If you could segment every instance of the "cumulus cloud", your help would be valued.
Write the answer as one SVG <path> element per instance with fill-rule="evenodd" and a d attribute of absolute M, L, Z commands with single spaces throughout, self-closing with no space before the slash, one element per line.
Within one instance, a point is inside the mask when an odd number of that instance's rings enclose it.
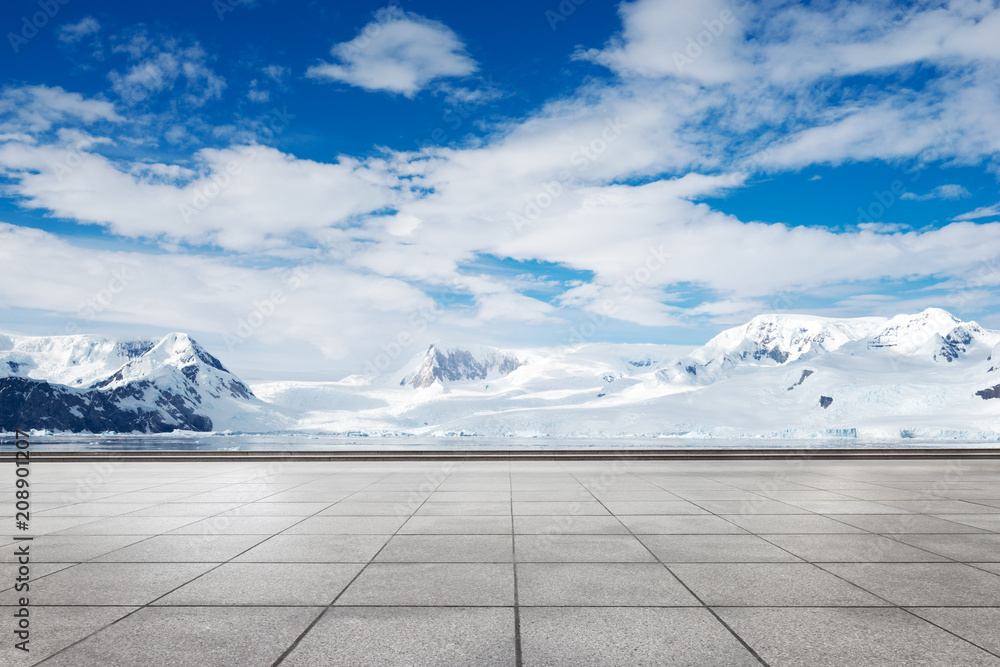
<path fill-rule="evenodd" d="M 366 25 L 355 39 L 334 45 L 330 51 L 336 62 L 319 64 L 308 69 L 308 76 L 322 80 L 339 81 L 371 91 L 381 91 L 400 94 L 411 98 L 435 80 L 470 75 L 478 68 L 476 62 L 465 53 L 465 45 L 455 32 L 443 24 L 397 8 L 384 8 L 376 13 L 374 21 Z"/>
<path fill-rule="evenodd" d="M 98 21 L 91 16 L 87 16 L 78 22 L 71 24 L 64 24 L 59 28 L 58 35 L 60 41 L 67 43 L 76 43 L 88 36 L 95 34 L 99 31 L 101 27 Z"/>

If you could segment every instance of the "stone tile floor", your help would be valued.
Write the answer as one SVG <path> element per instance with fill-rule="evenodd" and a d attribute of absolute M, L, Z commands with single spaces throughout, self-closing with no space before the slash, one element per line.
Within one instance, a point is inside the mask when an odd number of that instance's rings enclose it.
<path fill-rule="evenodd" d="M 0 665 L 101 666 L 505 665 L 870 666 L 1000 666 L 1000 461 L 731 461 L 370 462 L 38 463 L 32 466 L 30 654 L 13 649 L 15 595 L 13 465 L 0 464 Z"/>

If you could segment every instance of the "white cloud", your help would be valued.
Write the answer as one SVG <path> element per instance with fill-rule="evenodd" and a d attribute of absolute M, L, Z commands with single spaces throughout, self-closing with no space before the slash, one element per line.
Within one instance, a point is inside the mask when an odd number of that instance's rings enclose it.
<path fill-rule="evenodd" d="M 220 98 L 226 84 L 224 79 L 213 71 L 208 62 L 208 55 L 198 42 L 186 45 L 173 38 L 149 35 L 144 29 L 133 32 L 128 39 L 117 44 L 111 51 L 127 56 L 129 65 L 124 72 L 113 69 L 107 74 L 113 89 L 125 103 L 131 105 L 138 104 L 155 97 L 163 91 L 173 90 L 180 81 L 184 83 L 182 99 L 191 106 L 199 107 L 214 99 Z"/>
<path fill-rule="evenodd" d="M 720 0 L 692 3 L 675 0 L 637 0 L 619 5 L 624 30 L 603 49 L 586 51 L 581 55 L 626 76 L 665 77 L 690 77 L 712 84 L 762 78 L 776 84 L 802 83 L 830 76 L 846 76 L 923 62 L 1000 60 L 1000 46 L 994 36 L 1000 32 L 1000 15 L 990 3 L 954 1 L 941 6 L 899 8 L 886 3 L 829 2 L 818 5 L 790 4 L 731 3 Z M 754 39 L 745 39 L 749 28 Z"/>
<path fill-rule="evenodd" d="M 87 16 L 78 22 L 73 24 L 64 24 L 59 28 L 58 35 L 60 41 L 67 43 L 75 43 L 90 35 L 95 34 L 99 31 L 101 27 L 98 21 L 91 16 Z"/>
<path fill-rule="evenodd" d="M 466 55 L 464 43 L 453 31 L 442 23 L 394 8 L 385 8 L 376 13 L 375 20 L 364 27 L 355 39 L 334 45 L 330 51 L 336 62 L 317 65 L 308 69 L 308 77 L 338 81 L 369 90 L 401 94 L 411 98 L 435 80 L 470 75 L 478 68 L 475 61 Z"/>
<path fill-rule="evenodd" d="M 622 75 L 691 77 L 709 83 L 719 83 L 737 78 L 748 72 L 748 64 L 739 61 L 736 52 L 743 38 L 743 15 L 733 12 L 733 5 L 725 0 L 710 0 L 694 3 L 683 0 L 640 0 L 636 2 L 624 2 L 618 7 L 624 28 L 622 34 L 602 50 L 592 49 L 578 56 L 607 66 Z"/>
<path fill-rule="evenodd" d="M 901 200 L 922 201 L 939 199 L 946 200 L 950 200 L 966 198 L 972 194 L 963 186 L 956 184 L 946 184 L 936 187 L 925 195 L 920 195 L 910 192 L 903 193 L 900 197 Z"/>
<path fill-rule="evenodd" d="M 59 216 L 108 227 L 112 232 L 127 236 L 215 244 L 234 250 L 249 251 L 266 247 L 284 247 L 296 232 L 316 233 L 330 226 L 350 226 L 352 218 L 383 207 L 392 201 L 393 192 L 381 186 L 381 177 L 371 168 L 348 159 L 332 164 L 300 160 L 261 145 L 202 150 L 196 155 L 197 176 L 192 178 L 189 170 L 170 171 L 164 164 L 152 178 L 132 169 L 123 170 L 116 163 L 94 152 L 76 136 L 61 143 L 41 146 L 12 143 L 0 145 L 0 165 L 20 178 L 13 190 L 28 199 L 31 207 L 47 209 Z M 165 177 L 175 173 L 174 181 Z"/>
<path fill-rule="evenodd" d="M 251 350 L 255 341 L 286 348 L 278 351 L 279 362 L 302 360 L 304 349 L 318 350 L 329 360 L 355 353 L 375 352 L 387 332 L 407 328 L 412 313 L 434 306 L 430 298 L 402 281 L 361 275 L 331 265 L 303 264 L 280 268 L 247 268 L 238 260 L 192 255 L 116 251 L 77 246 L 42 231 L 0 223 L 0 261 L 8 265 L 32 257 L 32 280 L 0 281 L 0 307 L 31 309 L 46 313 L 53 330 L 40 333 L 65 334 L 68 323 L 92 332 L 106 331 L 109 323 L 128 323 L 141 332 L 185 330 L 198 334 L 199 341 L 222 356 L 227 364 L 260 367 Z M 425 335 L 433 341 L 440 331 L 428 330 Z M 247 330 L 238 327 L 249 320 L 256 324 Z"/>
<path fill-rule="evenodd" d="M 688 130 L 706 146 L 719 146 L 720 152 L 734 150 L 765 168 L 796 169 L 813 164 L 837 164 L 854 160 L 955 159 L 970 164 L 1000 151 L 1000 42 L 993 37 L 1000 29 L 1000 11 L 994 3 L 955 1 L 942 6 L 899 7 L 885 3 L 830 2 L 811 5 L 709 2 L 688 4 L 677 0 L 638 0 L 619 6 L 624 29 L 602 49 L 583 52 L 579 56 L 606 65 L 621 77 L 618 87 L 655 99 L 655 90 L 670 90 L 693 101 Z M 924 84 L 912 88 L 893 78 L 915 63 L 933 64 L 935 71 Z M 840 79 L 861 74 L 881 79 L 878 84 L 863 86 Z M 708 122 L 693 107 L 707 101 L 720 115 Z M 699 84 L 686 90 L 676 84 L 687 81 Z"/>
<path fill-rule="evenodd" d="M 267 76 L 275 82 L 280 83 L 287 77 L 289 71 L 286 67 L 279 65 L 274 64 L 263 67 L 261 71 Z"/>
<path fill-rule="evenodd" d="M 250 82 L 250 86 L 247 92 L 247 98 L 251 101 L 257 103 L 266 103 L 270 101 L 270 91 L 261 89 L 257 79 L 255 79 Z"/>
<path fill-rule="evenodd" d="M 980 219 L 990 217 L 1000 217 L 1000 203 L 994 205 L 981 207 L 969 212 L 956 216 L 950 220 L 954 221 L 963 221 Z"/>
<path fill-rule="evenodd" d="M 0 93 L 0 132 L 36 134 L 47 131 L 57 124 L 72 122 L 94 123 L 98 121 L 120 122 L 122 118 L 116 113 L 112 104 L 100 100 L 86 99 L 78 93 L 71 93 L 58 86 L 52 87 L 40 85 L 15 88 L 7 88 Z"/>

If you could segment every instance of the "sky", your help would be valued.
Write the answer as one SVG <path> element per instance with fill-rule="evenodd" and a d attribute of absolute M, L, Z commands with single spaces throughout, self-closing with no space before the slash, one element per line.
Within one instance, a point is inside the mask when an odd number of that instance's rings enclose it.
<path fill-rule="evenodd" d="M 996 1 L 906 2 L 667 0 L 535 0 L 488 3 L 402 0 L 398 3 L 212 0 L 144 3 L 12 0 L 0 8 L 0 262 L 0 331 L 32 335 L 88 333 L 148 337 L 185 330 L 245 378 L 332 379 L 367 370 L 392 372 L 434 342 L 489 344 L 513 348 L 601 342 L 696 345 L 763 312 L 794 312 L 836 317 L 889 316 L 937 307 L 1000 329 L 1000 39 L 1000 8 Z"/>

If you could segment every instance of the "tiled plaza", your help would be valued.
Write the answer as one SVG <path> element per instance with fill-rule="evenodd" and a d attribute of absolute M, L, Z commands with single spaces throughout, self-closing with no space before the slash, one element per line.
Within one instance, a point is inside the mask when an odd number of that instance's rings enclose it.
<path fill-rule="evenodd" d="M 1000 666 L 1000 460 L 725 461 L 114 462 L 34 463 L 31 468 L 30 593 L 15 593 L 14 466 L 0 464 L 0 544 L 1 664 L 61 666 L 438 666 L 848 666 Z M 30 654 L 13 650 L 15 603 L 24 594 L 30 599 Z"/>

